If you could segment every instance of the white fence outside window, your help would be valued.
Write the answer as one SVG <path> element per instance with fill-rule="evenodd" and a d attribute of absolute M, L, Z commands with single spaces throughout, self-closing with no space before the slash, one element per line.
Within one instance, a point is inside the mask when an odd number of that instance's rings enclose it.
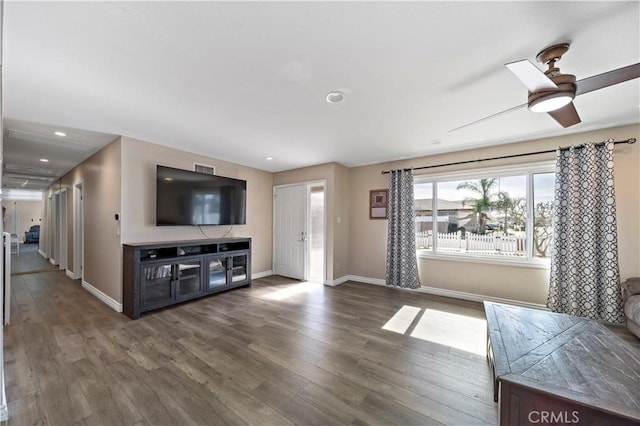
<path fill-rule="evenodd" d="M 526 235 L 506 235 L 497 233 L 488 235 L 482 235 L 466 232 L 463 238 L 462 232 L 458 231 L 453 233 L 437 233 L 437 243 L 438 251 L 467 253 L 472 254 L 498 254 L 520 256 L 526 256 Z M 432 231 L 420 231 L 416 233 L 416 246 L 420 249 L 433 249 L 433 238 Z"/>

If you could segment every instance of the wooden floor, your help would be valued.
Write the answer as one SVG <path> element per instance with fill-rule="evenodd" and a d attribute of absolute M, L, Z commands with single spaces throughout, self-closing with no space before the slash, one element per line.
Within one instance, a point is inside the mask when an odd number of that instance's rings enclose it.
<path fill-rule="evenodd" d="M 152 313 L 135 322 L 109 308 L 61 272 L 47 272 L 13 276 L 12 324 L 5 328 L 5 375 L 10 418 L 7 424 L 32 425 L 129 425 L 246 424 L 269 425 L 359 424 L 408 425 L 445 424 L 496 424 L 496 414 L 490 372 L 484 355 L 430 341 L 428 330 L 434 330 L 434 340 L 469 341 L 471 347 L 486 336 L 464 330 L 465 318 L 476 326 L 484 320 L 481 305 L 352 282 L 334 288 L 276 277 L 255 280 L 252 288 L 238 289 Z M 405 305 L 414 307 L 415 318 L 405 317 L 409 329 L 392 331 L 381 328 Z M 460 334 L 447 326 L 456 323 Z"/>
<path fill-rule="evenodd" d="M 135 322 L 109 308 L 60 271 L 28 273 L 28 267 L 12 277 L 11 324 L 5 328 L 5 381 L 10 418 L 6 425 L 203 425 L 236 424 L 279 425 L 352 424 L 411 425 L 442 424 L 496 424 L 497 417 L 490 372 L 484 355 L 484 314 L 480 304 L 351 282 L 333 288 L 276 277 L 255 280 L 252 288 L 238 289 L 152 313 Z M 638 341 L 621 327 L 614 330 L 638 348 Z M 31 268 L 50 268 L 45 260 L 33 258 Z M 22 263 L 30 262 L 25 254 Z"/>
<path fill-rule="evenodd" d="M 38 271 L 47 271 L 58 270 L 59 268 L 53 265 L 38 253 L 38 244 L 34 243 L 29 244 L 20 244 L 20 251 L 19 255 L 15 253 L 11 255 L 11 271 L 12 275 L 27 273 L 32 273 Z"/>

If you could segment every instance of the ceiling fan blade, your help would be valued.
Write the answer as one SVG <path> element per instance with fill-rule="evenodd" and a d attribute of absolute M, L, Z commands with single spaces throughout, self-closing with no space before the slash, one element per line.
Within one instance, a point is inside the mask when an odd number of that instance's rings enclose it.
<path fill-rule="evenodd" d="M 550 79 L 538 68 L 528 60 L 523 60 L 505 64 L 505 65 L 527 88 L 532 93 L 542 90 L 557 89 L 557 85 Z"/>
<path fill-rule="evenodd" d="M 580 80 L 576 82 L 576 96 L 603 88 L 640 77 L 640 63 L 635 64 L 624 67 L 597 75 Z"/>
<path fill-rule="evenodd" d="M 562 126 L 566 128 L 581 122 L 581 120 L 574 106 L 573 101 L 560 109 L 553 111 L 547 113 L 553 118 Z"/>
<path fill-rule="evenodd" d="M 482 118 L 474 121 L 455 128 L 448 131 L 449 133 L 458 130 L 478 123 L 510 112 L 520 109 L 524 107 L 527 107 L 528 104 L 525 103 L 508 109 Z"/>

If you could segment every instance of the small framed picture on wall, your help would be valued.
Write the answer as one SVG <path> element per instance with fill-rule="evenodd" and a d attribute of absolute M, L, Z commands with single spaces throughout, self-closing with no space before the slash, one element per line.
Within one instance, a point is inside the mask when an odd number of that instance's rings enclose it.
<path fill-rule="evenodd" d="M 370 219 L 388 219 L 388 189 L 379 189 L 377 190 L 370 190 L 369 205 L 370 203 Z"/>

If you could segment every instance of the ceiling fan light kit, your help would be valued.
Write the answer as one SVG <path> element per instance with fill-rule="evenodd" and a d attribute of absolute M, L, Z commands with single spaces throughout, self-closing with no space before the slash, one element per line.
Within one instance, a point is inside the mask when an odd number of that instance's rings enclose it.
<path fill-rule="evenodd" d="M 571 93 L 563 92 L 552 93 L 538 93 L 530 94 L 529 99 L 528 107 L 531 111 L 543 113 L 554 111 L 563 107 L 570 103 L 574 98 Z"/>

